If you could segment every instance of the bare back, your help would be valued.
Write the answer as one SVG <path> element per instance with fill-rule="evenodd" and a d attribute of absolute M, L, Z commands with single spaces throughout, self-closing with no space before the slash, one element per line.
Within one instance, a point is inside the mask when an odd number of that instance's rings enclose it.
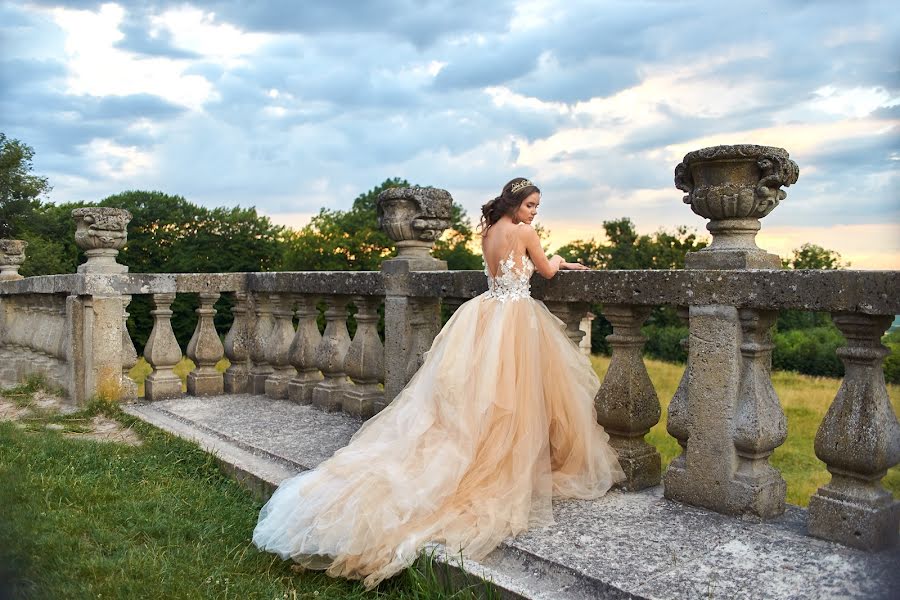
<path fill-rule="evenodd" d="M 482 239 L 482 248 L 485 264 L 491 277 L 497 277 L 500 262 L 507 259 L 512 252 L 514 260 L 517 264 L 521 261 L 521 257 L 527 254 L 526 245 L 522 235 L 521 228 L 529 226 L 525 224 L 515 224 L 504 221 L 499 221 L 490 227 Z"/>

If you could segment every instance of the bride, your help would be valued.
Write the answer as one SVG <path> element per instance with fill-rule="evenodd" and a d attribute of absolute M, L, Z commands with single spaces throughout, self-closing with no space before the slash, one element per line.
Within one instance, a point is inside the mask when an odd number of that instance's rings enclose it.
<path fill-rule="evenodd" d="M 461 305 L 436 337 L 420 369 L 387 408 L 365 423 L 346 446 L 315 468 L 284 481 L 262 510 L 252 538 L 258 547 L 331 575 L 363 580 L 368 589 L 411 564 L 425 543 L 442 542 L 451 551 L 478 560 L 507 538 L 531 528 L 553 524 L 551 497 L 592 499 L 601 496 L 624 476 L 602 427 L 597 424 L 593 401 L 600 383 L 588 360 L 565 333 L 565 325 L 529 294 L 532 272 L 551 279 L 559 269 L 586 269 L 557 255 L 548 259 L 531 224 L 540 205 L 540 190 L 525 178 L 508 181 L 500 195 L 482 207 L 482 246 L 489 291 Z"/>

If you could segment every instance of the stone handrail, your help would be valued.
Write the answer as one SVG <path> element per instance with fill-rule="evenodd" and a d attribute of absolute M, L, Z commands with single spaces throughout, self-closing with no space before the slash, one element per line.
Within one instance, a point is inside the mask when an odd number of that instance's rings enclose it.
<path fill-rule="evenodd" d="M 900 462 L 900 426 L 890 404 L 880 364 L 887 352 L 879 340 L 900 308 L 900 271 L 779 270 L 780 261 L 754 244 L 760 220 L 785 198 L 784 188 L 797 181 L 797 167 L 782 149 L 745 145 L 709 148 L 690 153 L 676 169 L 676 183 L 695 212 L 709 218 L 713 244 L 686 257 L 686 270 L 563 272 L 550 281 L 534 276 L 532 292 L 563 322 L 574 344 L 585 334 L 578 325 L 592 303 L 612 325 L 610 366 L 594 401 L 598 422 L 606 428 L 627 477 L 620 487 L 631 492 L 662 483 L 666 498 L 745 518 L 769 519 L 785 511 L 785 482 L 767 459 L 787 439 L 786 419 L 771 381 L 771 329 L 780 310 L 828 311 L 848 344 L 837 351 L 847 374 L 816 436 L 815 451 L 833 476 L 809 501 L 809 533 L 871 551 L 897 543 L 900 506 L 879 483 L 888 468 Z M 78 241 L 91 251 L 77 274 L 22 278 L 12 273 L 22 261 L 24 245 L 8 239 L 0 248 L 0 264 L 11 265 L 0 283 L 0 360 L 22 355 L 14 369 L 0 368 L 2 383 L 35 369 L 52 375 L 79 404 L 95 395 L 134 396 L 134 386 L 126 374 L 138 357 L 125 325 L 129 300 L 136 295 L 152 295 L 154 325 L 143 354 L 154 370 L 145 383 L 145 401 L 180 397 L 185 391 L 173 370 L 183 356 L 172 329 L 170 307 L 178 294 L 198 294 L 198 323 L 185 353 L 196 364 L 187 381 L 188 394 L 255 393 L 367 417 L 384 408 L 413 376 L 441 326 L 441 303 L 452 307 L 487 290 L 482 271 L 450 271 L 427 251 L 448 223 L 450 194 L 427 187 L 386 191 L 378 201 L 379 222 L 397 243 L 398 257 L 385 261 L 380 272 L 290 272 L 189 274 L 130 274 L 115 262 L 130 214 L 80 209 Z M 673 306 L 688 326 L 688 364 L 668 410 L 667 430 L 683 449 L 663 474 L 658 451 L 643 438 L 661 417 L 660 403 L 644 365 L 641 327 L 654 306 Z M 214 329 L 215 301 L 223 294 L 233 295 L 233 323 L 223 342 Z M 356 335 L 347 328 L 351 305 L 355 307 Z M 384 340 L 378 333 L 379 307 L 384 311 Z M 225 356 L 230 364 L 223 376 L 215 366 Z M 52 325 L 35 327 L 44 315 Z"/>

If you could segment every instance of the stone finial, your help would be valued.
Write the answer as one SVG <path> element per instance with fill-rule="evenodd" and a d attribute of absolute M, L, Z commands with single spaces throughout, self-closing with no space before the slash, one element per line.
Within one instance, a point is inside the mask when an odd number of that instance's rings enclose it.
<path fill-rule="evenodd" d="M 450 225 L 452 197 L 446 190 L 427 187 L 398 187 L 387 189 L 380 193 L 376 201 L 376 208 L 379 227 L 394 240 L 398 249 L 398 258 L 405 259 L 435 261 L 429 253 L 434 243 Z"/>
<path fill-rule="evenodd" d="M 689 268 L 725 269 L 738 268 L 780 268 L 780 259 L 756 246 L 755 237 L 760 228 L 759 220 L 771 212 L 787 194 L 780 188 L 789 186 L 798 180 L 799 168 L 783 148 L 744 144 L 716 146 L 689 152 L 675 170 L 675 186 L 686 193 L 683 199 L 695 213 L 710 220 L 707 227 L 713 236 L 712 245 L 698 252 L 688 254 L 685 265 Z"/>
<path fill-rule="evenodd" d="M 115 259 L 119 251 L 127 241 L 127 226 L 133 215 L 125 209 L 106 207 L 85 207 L 72 210 L 72 216 L 76 221 L 76 231 L 75 236 L 76 244 L 87 254 L 87 262 L 78 267 L 78 273 L 127 273 L 128 267 L 117 263 Z"/>
<path fill-rule="evenodd" d="M 22 240 L 0 239 L 0 281 L 10 281 L 23 279 L 23 276 L 19 275 L 18 271 L 25 258 L 25 249 L 29 243 Z"/>

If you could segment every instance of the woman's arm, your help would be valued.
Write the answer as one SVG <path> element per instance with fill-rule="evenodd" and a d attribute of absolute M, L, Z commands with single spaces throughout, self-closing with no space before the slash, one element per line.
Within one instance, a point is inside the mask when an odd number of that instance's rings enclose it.
<path fill-rule="evenodd" d="M 578 263 L 567 263 L 560 255 L 555 255 L 548 259 L 541 246 L 540 239 L 536 231 L 531 226 L 521 226 L 522 234 L 524 238 L 525 248 L 537 272 L 545 278 L 550 279 L 561 269 L 583 270 L 588 268 Z"/>

